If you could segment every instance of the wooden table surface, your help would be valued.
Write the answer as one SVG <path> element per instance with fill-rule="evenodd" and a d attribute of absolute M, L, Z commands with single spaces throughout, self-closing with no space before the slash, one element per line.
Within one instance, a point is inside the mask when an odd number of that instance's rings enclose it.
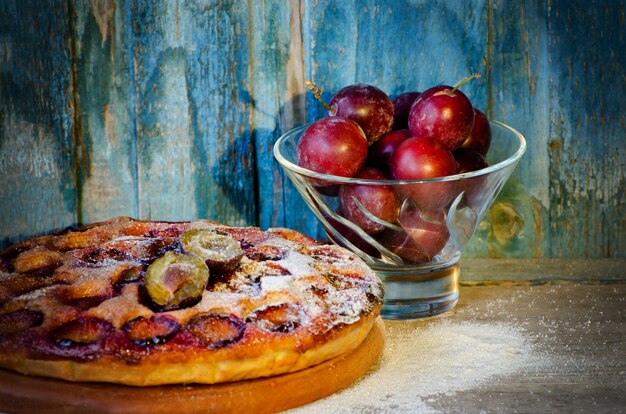
<path fill-rule="evenodd" d="M 299 409 L 303 412 L 323 412 L 331 409 L 340 412 L 626 412 L 626 280 L 609 282 L 535 281 L 464 282 L 461 288 L 459 303 L 454 309 L 440 316 L 412 321 L 386 321 L 387 341 L 381 362 L 366 378 L 343 392 Z M 420 375 L 420 364 L 413 359 L 429 354 L 426 350 L 418 351 L 420 347 L 433 345 L 427 336 L 431 333 L 442 340 L 439 348 L 431 348 L 433 361 L 424 360 L 424 375 Z M 460 336 L 469 335 L 468 344 L 494 350 L 492 355 L 481 354 L 479 350 L 464 349 L 462 343 L 449 344 Z M 415 370 L 401 370 L 403 357 Z M 499 366 L 482 366 L 480 359 Z M 407 347 L 407 338 L 414 339 L 413 348 Z M 443 349 L 450 349 L 450 355 L 442 359 Z M 444 330 L 450 330 L 450 336 L 442 335 Z"/>

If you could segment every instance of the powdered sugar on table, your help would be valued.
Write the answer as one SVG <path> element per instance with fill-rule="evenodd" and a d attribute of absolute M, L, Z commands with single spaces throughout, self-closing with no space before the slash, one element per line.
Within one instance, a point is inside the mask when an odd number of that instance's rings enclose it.
<path fill-rule="evenodd" d="M 536 349 L 531 338 L 511 324 L 474 322 L 470 321 L 457 322 L 447 319 L 437 318 L 411 331 L 399 329 L 397 324 L 391 324 L 386 333 L 386 347 L 379 367 L 351 388 L 322 400 L 298 409 L 293 412 L 332 412 L 336 413 L 357 412 L 377 413 L 382 412 L 407 413 L 436 411 L 428 404 L 430 398 L 443 394 L 447 395 L 476 387 L 489 379 L 531 369 L 544 363 L 547 357 Z"/>

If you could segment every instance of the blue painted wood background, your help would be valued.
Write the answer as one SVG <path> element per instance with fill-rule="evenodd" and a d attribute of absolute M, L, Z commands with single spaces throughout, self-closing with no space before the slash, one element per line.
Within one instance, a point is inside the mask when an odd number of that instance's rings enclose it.
<path fill-rule="evenodd" d="M 555 0 L 551 1 L 475 0 L 466 1 L 416 0 L 360 1 L 309 0 L 217 1 L 46 0 L 1 0 L 0 9 L 0 248 L 18 240 L 72 225 L 101 220 L 120 215 L 169 220 L 208 218 L 234 225 L 289 226 L 315 237 L 323 236 L 320 228 L 271 156 L 272 144 L 283 132 L 323 115 L 320 107 L 305 91 L 304 80 L 313 79 L 325 88 L 327 98 L 343 86 L 357 82 L 373 83 L 392 95 L 441 83 L 452 83 L 474 71 L 483 75 L 463 89 L 488 116 L 512 125 L 527 136 L 528 150 L 511 180 L 485 218 L 465 254 L 476 257 L 626 257 L 626 22 L 624 1 Z"/>

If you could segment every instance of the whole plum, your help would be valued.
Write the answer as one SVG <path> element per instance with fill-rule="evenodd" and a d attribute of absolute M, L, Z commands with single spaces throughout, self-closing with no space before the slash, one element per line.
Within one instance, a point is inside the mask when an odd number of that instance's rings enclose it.
<path fill-rule="evenodd" d="M 365 162 L 368 151 L 367 140 L 363 131 L 354 121 L 341 117 L 331 117 L 321 119 L 311 124 L 303 133 L 296 148 L 296 154 L 298 165 L 307 169 L 325 174 L 347 177 L 352 177 L 359 171 Z"/>
<path fill-rule="evenodd" d="M 421 93 L 416 91 L 412 91 L 410 92 L 406 92 L 399 95 L 392 100 L 394 107 L 394 123 L 393 130 L 408 129 L 408 118 L 411 107 L 415 101 Z"/>
<path fill-rule="evenodd" d="M 451 152 L 437 140 L 424 137 L 420 138 L 412 137 L 401 143 L 392 155 L 390 170 L 391 177 L 396 180 L 420 180 L 436 178 L 457 174 L 457 164 Z M 404 198 L 408 198 L 421 208 L 427 210 L 436 210 L 444 207 L 454 198 L 456 187 L 454 181 L 443 181 L 441 182 L 430 182 L 396 185 L 396 191 Z"/>
<path fill-rule="evenodd" d="M 414 137 L 427 137 L 437 139 L 450 150 L 456 149 L 464 142 L 471 132 L 474 121 L 474 110 L 469 98 L 459 90 L 450 86 L 443 85 L 433 87 L 423 92 L 414 103 L 409 114 L 408 127 Z"/>
<path fill-rule="evenodd" d="M 481 155 L 486 156 L 491 144 L 491 128 L 488 119 L 485 114 L 474 107 L 474 122 L 473 127 L 469 135 L 461 145 L 462 148 L 472 149 L 478 151 Z"/>
<path fill-rule="evenodd" d="M 355 84 L 343 88 L 333 96 L 329 104 L 330 108 L 329 112 L 329 116 L 338 116 L 347 118 L 356 122 L 364 131 L 370 144 L 376 141 L 382 136 L 392 130 L 394 119 L 394 107 L 392 102 L 385 92 L 373 86 L 365 84 Z"/>
<path fill-rule="evenodd" d="M 398 214 L 398 205 L 392 188 L 387 185 L 347 184 L 342 186 L 339 192 L 340 211 L 343 216 L 352 222 L 357 225 L 367 233 L 372 235 L 381 232 L 385 228 L 383 224 L 378 223 L 368 217 L 357 204 L 357 201 L 365 209 L 374 216 L 384 221 L 391 223 L 396 221 Z M 354 177 L 358 178 L 372 180 L 385 180 L 386 176 L 378 169 L 371 167 L 366 167 Z"/>

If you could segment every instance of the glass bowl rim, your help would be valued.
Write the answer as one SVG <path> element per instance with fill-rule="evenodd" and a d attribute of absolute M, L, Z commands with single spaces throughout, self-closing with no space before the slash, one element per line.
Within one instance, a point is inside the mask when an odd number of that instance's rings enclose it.
<path fill-rule="evenodd" d="M 503 169 L 519 160 L 525 151 L 526 147 L 526 141 L 524 136 L 517 130 L 499 121 L 489 120 L 490 123 L 506 130 L 514 135 L 518 141 L 518 148 L 511 156 L 501 161 L 486 168 L 466 173 L 428 179 L 412 180 L 381 180 L 363 179 L 325 174 L 304 168 L 290 161 L 284 156 L 280 150 L 281 144 L 293 135 L 299 134 L 312 124 L 307 124 L 294 128 L 280 136 L 273 146 L 273 154 L 277 161 L 285 168 L 293 172 L 312 178 L 328 181 L 332 184 L 336 183 L 355 184 L 384 185 L 400 185 L 439 182 L 446 182 L 486 175 L 499 170 Z"/>

